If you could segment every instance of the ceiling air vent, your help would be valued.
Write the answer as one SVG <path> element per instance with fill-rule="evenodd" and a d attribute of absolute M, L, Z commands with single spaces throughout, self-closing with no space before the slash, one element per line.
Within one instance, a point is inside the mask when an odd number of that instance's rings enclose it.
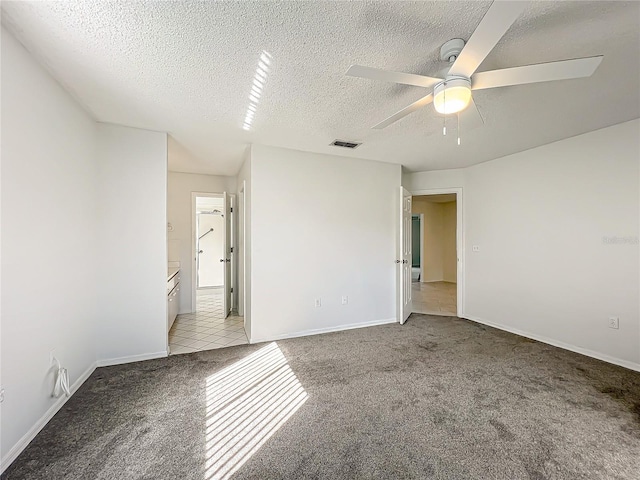
<path fill-rule="evenodd" d="M 341 147 L 345 148 L 354 149 L 360 145 L 361 145 L 361 143 L 351 142 L 340 140 L 335 140 L 329 145 L 334 146 Z"/>

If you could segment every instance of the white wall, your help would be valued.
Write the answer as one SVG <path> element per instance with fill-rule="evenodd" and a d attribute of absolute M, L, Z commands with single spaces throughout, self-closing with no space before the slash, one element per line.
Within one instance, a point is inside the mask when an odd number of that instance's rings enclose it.
<path fill-rule="evenodd" d="M 424 172 L 408 173 L 403 174 L 402 181 L 405 188 L 412 192 L 431 189 L 454 188 L 464 187 L 465 169 L 451 169 L 449 170 L 444 170 Z"/>
<path fill-rule="evenodd" d="M 474 166 L 464 170 L 430 172 L 408 175 L 404 182 L 415 191 L 431 188 L 464 187 L 463 214 L 466 256 L 464 310 L 467 317 L 634 368 L 640 369 L 639 226 L 640 120 L 635 120 Z M 608 329 L 608 316 L 620 316 L 620 330 Z M 605 242 L 610 237 L 621 238 L 614 244 Z M 480 246 L 480 252 L 472 252 L 472 245 Z"/>
<path fill-rule="evenodd" d="M 55 355 L 69 371 L 70 381 L 78 385 L 95 366 L 95 333 L 92 321 L 95 309 L 97 214 L 95 146 L 96 124 L 31 57 L 13 37 L 2 28 L 1 109 L 1 149 L 2 169 L 1 188 L 1 327 L 1 382 L 6 397 L 0 406 L 2 470 L 37 431 L 60 403 L 51 397 L 53 378 L 50 369 L 50 352 L 55 349 Z"/>
<path fill-rule="evenodd" d="M 265 340 L 305 333 L 396 320 L 396 234 L 399 208 L 398 203 L 401 169 L 398 165 L 254 145 L 251 159 L 252 233 L 252 341 Z M 322 307 L 314 307 L 315 298 L 321 298 Z M 348 305 L 341 305 L 342 295 L 348 296 Z"/>
<path fill-rule="evenodd" d="M 180 314 L 194 311 L 195 307 L 192 303 L 192 271 L 193 267 L 192 256 L 192 216 L 191 192 L 210 193 L 221 193 L 226 191 L 232 193 L 236 191 L 236 178 L 223 176 L 203 175 L 169 172 L 168 177 L 168 203 L 167 220 L 173 227 L 173 231 L 167 232 L 169 261 L 179 261 L 182 272 L 181 277 L 182 288 L 180 294 Z"/>
<path fill-rule="evenodd" d="M 50 397 L 53 384 L 50 355 L 51 351 L 69 371 L 73 392 L 97 366 L 166 355 L 166 287 L 167 263 L 166 216 L 167 194 L 167 134 L 96 123 L 35 61 L 2 27 L 2 94 L 1 263 L 1 325 L 0 382 L 5 391 L 5 400 L 0 405 L 2 470 L 4 470 L 67 399 Z"/>
<path fill-rule="evenodd" d="M 238 285 L 239 291 L 238 300 L 239 304 L 238 308 L 240 314 L 244 316 L 244 320 L 245 330 L 249 340 L 252 341 L 252 322 L 251 307 L 252 277 L 251 273 L 252 265 L 252 200 L 251 149 L 247 149 L 245 153 L 245 159 L 237 177 L 239 206 L 238 225 Z"/>
<path fill-rule="evenodd" d="M 167 210 L 167 135 L 163 133 L 105 124 L 98 124 L 99 206 L 97 213 L 99 220 L 99 278 L 97 323 L 98 339 L 97 351 L 98 359 L 104 363 L 155 357 L 166 354 L 167 340 L 166 323 L 167 239 L 166 234 Z"/>

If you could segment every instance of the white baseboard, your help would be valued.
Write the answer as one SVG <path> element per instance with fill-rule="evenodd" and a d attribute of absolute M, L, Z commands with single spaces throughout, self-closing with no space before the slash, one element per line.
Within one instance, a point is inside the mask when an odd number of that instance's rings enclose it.
<path fill-rule="evenodd" d="M 289 333 L 259 338 L 252 338 L 248 340 L 250 344 L 281 340 L 289 338 L 293 338 L 321 334 L 353 329 L 373 326 L 393 323 L 397 323 L 397 319 L 393 318 L 394 319 L 386 319 L 360 323 L 342 325 L 333 327 L 329 327 L 317 329 L 307 330 L 299 332 Z"/>
<path fill-rule="evenodd" d="M 587 349 L 542 336 L 499 324 L 487 321 L 471 315 L 466 315 L 460 317 L 485 325 L 501 330 L 538 341 L 547 344 L 567 350 L 613 364 L 624 367 L 628 369 L 640 372 L 640 364 L 611 356 Z"/>
<path fill-rule="evenodd" d="M 64 395 L 58 398 L 45 413 L 18 442 L 14 445 L 0 462 L 0 473 L 4 472 L 44 427 L 89 377 L 93 373 L 97 366 L 94 361 L 88 368 L 72 385 L 70 389 L 71 395 L 68 397 Z"/>
<path fill-rule="evenodd" d="M 167 350 L 159 352 L 144 354 L 122 357 L 107 359 L 102 359 L 97 361 L 97 366 L 100 367 L 110 366 L 141 361 L 159 358 L 163 358 L 168 356 Z"/>

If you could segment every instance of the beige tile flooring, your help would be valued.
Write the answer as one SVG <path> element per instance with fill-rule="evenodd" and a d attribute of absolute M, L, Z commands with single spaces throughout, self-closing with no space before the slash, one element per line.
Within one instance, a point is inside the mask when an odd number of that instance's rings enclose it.
<path fill-rule="evenodd" d="M 437 315 L 456 316 L 456 284 L 448 282 L 429 282 L 425 283 L 419 282 L 413 282 L 412 286 L 413 312 Z"/>
<path fill-rule="evenodd" d="M 248 343 L 244 328 L 244 318 L 231 314 L 225 320 L 223 312 L 223 289 L 211 289 L 197 292 L 196 313 L 178 315 L 169 333 L 169 339 L 170 355 L 220 348 Z"/>

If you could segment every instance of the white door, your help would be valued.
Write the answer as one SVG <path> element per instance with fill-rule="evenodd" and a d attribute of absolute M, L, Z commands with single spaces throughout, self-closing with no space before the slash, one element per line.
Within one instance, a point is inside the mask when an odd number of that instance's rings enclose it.
<path fill-rule="evenodd" d="M 396 262 L 399 268 L 399 291 L 400 323 L 403 325 L 411 313 L 412 309 L 412 292 L 411 288 L 412 258 L 412 198 L 411 193 L 404 188 L 400 186 L 400 217 L 401 221 L 400 230 L 400 247 L 399 258 Z"/>
<path fill-rule="evenodd" d="M 224 246 L 224 252 L 223 257 L 221 260 L 224 264 L 224 292 L 223 307 L 224 317 L 227 317 L 231 309 L 231 258 L 230 254 L 231 242 L 231 209 L 229 195 L 224 191 L 223 198 L 223 208 L 225 221 Z"/>
<path fill-rule="evenodd" d="M 228 222 L 230 234 L 229 236 L 230 240 L 229 246 L 230 254 L 230 264 L 229 262 L 230 278 L 230 295 L 229 312 L 230 312 L 238 308 L 237 295 L 238 295 L 237 278 L 237 250 L 238 246 L 237 237 L 237 219 L 238 211 L 237 198 L 235 194 L 229 194 L 230 215 L 229 222 Z"/>

